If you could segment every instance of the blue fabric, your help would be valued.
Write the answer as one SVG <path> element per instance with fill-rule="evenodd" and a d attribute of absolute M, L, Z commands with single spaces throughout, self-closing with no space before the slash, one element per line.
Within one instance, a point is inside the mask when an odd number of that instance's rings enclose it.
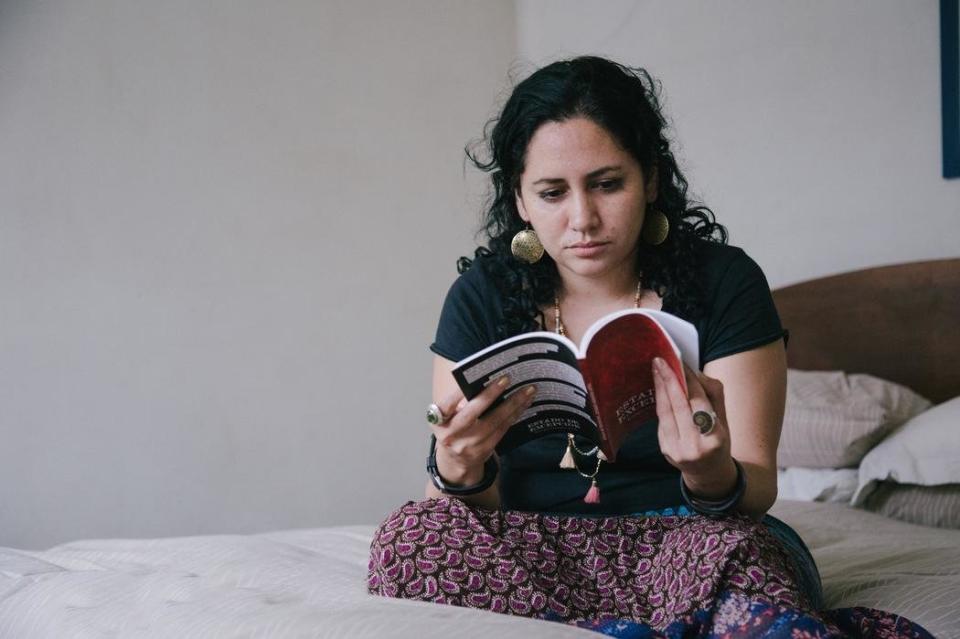
<path fill-rule="evenodd" d="M 698 610 L 675 620 L 662 630 L 653 629 L 649 624 L 617 619 L 605 620 L 570 621 L 566 623 L 620 639 L 845 639 L 935 639 L 924 628 L 900 615 L 863 607 L 843 608 L 812 614 L 784 606 L 746 599 L 742 594 L 727 591 L 722 593 L 711 608 Z M 547 620 L 562 621 L 554 616 L 547 616 Z"/>
<path fill-rule="evenodd" d="M 696 513 L 684 504 L 676 507 L 671 507 L 659 509 L 649 510 L 633 514 L 633 516 L 689 516 Z"/>

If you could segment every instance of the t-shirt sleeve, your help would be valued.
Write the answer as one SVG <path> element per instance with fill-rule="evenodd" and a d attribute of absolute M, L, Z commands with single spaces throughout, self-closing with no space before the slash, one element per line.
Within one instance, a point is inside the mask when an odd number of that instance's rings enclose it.
<path fill-rule="evenodd" d="M 701 366 L 712 360 L 756 348 L 787 337 L 787 332 L 782 326 L 766 278 L 757 263 L 737 247 L 733 256 L 717 282 L 701 350 Z"/>
<path fill-rule="evenodd" d="M 479 267 L 476 263 L 472 268 L 458 278 L 449 289 L 443 305 L 434 341 L 429 347 L 432 352 L 454 362 L 461 360 L 491 344 L 489 333 L 489 304 L 485 303 L 484 287 L 480 279 Z"/>

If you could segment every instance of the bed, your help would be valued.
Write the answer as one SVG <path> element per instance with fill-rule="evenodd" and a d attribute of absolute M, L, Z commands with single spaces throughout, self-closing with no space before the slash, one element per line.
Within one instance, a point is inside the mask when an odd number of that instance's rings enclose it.
<path fill-rule="evenodd" d="M 597 637 L 596 633 L 575 627 L 448 606 L 367 596 L 365 586 L 368 547 L 375 526 L 371 525 L 283 531 L 254 535 L 231 535 L 135 540 L 92 540 L 71 542 L 40 552 L 0 547 L 0 639 L 91 637 L 447 637 L 453 632 L 459 637 Z M 791 331 L 789 361 L 792 370 L 870 374 L 910 388 L 943 409 L 960 394 L 960 339 L 952 326 L 960 314 L 960 260 L 944 260 L 872 269 L 816 280 L 774 291 L 784 323 Z M 792 525 L 807 541 L 822 571 L 827 607 L 869 606 L 907 616 L 940 638 L 960 638 L 960 529 L 920 525 L 864 509 L 870 498 L 861 496 L 860 507 L 837 501 L 778 500 L 771 513 Z M 855 457 L 864 460 L 916 424 L 929 429 L 921 417 L 932 414 L 929 403 L 882 434 L 854 438 Z M 823 451 L 796 450 L 796 460 L 823 461 Z M 938 452 L 956 461 L 959 449 L 940 444 Z M 890 483 L 891 477 L 868 476 L 874 487 Z M 821 465 L 808 472 L 828 474 L 836 469 Z M 848 458 L 825 462 L 850 464 Z M 841 470 L 861 473 L 861 467 Z"/>

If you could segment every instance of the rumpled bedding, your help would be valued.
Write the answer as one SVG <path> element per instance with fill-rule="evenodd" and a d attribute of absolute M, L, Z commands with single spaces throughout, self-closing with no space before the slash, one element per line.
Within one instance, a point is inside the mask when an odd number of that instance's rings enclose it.
<path fill-rule="evenodd" d="M 0 639 L 134 637 L 218 638 L 223 637 L 317 637 L 449 639 L 598 637 L 597 629 L 456 607 L 369 596 L 366 591 L 367 562 L 374 525 L 284 531 L 254 535 L 230 535 L 138 540 L 94 540 L 71 542 L 42 552 L 0 548 Z M 927 528 L 899 522 L 837 504 L 781 502 L 770 513 L 794 527 L 806 541 L 820 566 L 828 608 L 870 607 L 897 613 L 917 623 L 939 639 L 960 639 L 960 531 Z M 705 636 L 719 625 L 705 626 L 702 618 L 681 636 Z M 791 637 L 817 636 L 812 631 L 782 623 L 772 629 L 790 628 Z M 869 623 L 852 613 L 850 624 Z M 779 636 L 772 633 L 735 636 Z"/>

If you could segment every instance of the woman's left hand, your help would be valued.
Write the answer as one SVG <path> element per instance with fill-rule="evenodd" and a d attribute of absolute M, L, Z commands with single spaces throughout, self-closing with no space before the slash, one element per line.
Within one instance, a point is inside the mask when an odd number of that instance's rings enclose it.
<path fill-rule="evenodd" d="M 726 494 L 726 480 L 731 477 L 731 487 L 735 479 L 736 468 L 731 457 L 730 434 L 727 423 L 722 382 L 683 366 L 689 397 L 685 393 L 677 376 L 667 364 L 658 358 L 653 366 L 657 415 L 659 419 L 658 438 L 661 451 L 669 463 L 680 470 L 687 485 L 694 493 L 708 497 L 710 493 Z M 716 414 L 712 429 L 703 435 L 693 416 L 698 410 Z"/>

